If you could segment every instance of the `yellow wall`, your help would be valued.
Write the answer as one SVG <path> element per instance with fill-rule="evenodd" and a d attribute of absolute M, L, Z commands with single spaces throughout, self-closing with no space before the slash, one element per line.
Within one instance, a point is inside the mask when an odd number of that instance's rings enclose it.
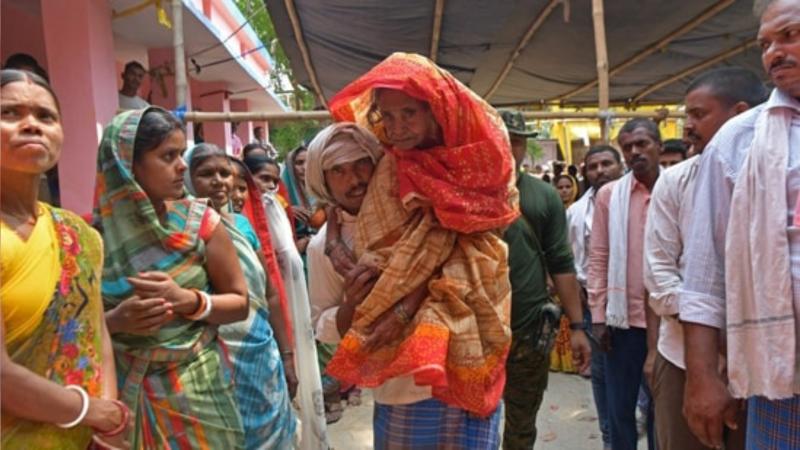
<path fill-rule="evenodd" d="M 558 140 L 560 148 L 564 151 L 565 161 L 569 164 L 573 164 L 572 141 L 574 140 L 587 138 L 592 141 L 599 140 L 601 136 L 601 129 L 599 120 L 570 119 L 561 119 L 549 121 L 538 121 L 534 123 L 542 123 L 547 122 L 552 123 L 550 138 Z M 682 137 L 682 120 L 670 118 L 660 123 L 660 129 L 663 140 Z M 612 119 L 610 132 L 611 144 L 616 147 L 614 140 L 627 119 Z M 664 107 L 639 107 L 637 111 L 653 111 Z M 584 109 L 581 111 L 591 111 L 597 109 Z M 670 110 L 676 109 L 671 106 Z M 540 125 L 533 128 L 540 128 Z"/>

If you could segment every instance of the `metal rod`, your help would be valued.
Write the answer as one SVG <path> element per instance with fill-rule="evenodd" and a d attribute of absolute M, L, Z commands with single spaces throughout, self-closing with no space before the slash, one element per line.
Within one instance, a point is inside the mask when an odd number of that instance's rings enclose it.
<path fill-rule="evenodd" d="M 175 87 L 176 103 L 177 107 L 186 107 L 187 81 L 184 47 L 183 24 L 183 5 L 181 0 L 172 0 L 172 11 L 173 41 L 175 65 Z"/>
<path fill-rule="evenodd" d="M 330 113 L 326 111 L 267 112 L 261 111 L 235 112 L 201 112 L 191 111 L 185 113 L 184 118 L 188 122 L 227 122 L 250 121 L 293 121 L 306 120 L 331 121 Z M 685 113 L 678 111 L 668 111 L 665 116 L 664 110 L 648 112 L 644 111 L 622 111 L 618 112 L 610 111 L 603 112 L 599 111 L 594 112 L 572 111 L 525 111 L 521 113 L 526 119 L 537 120 L 578 119 L 590 120 L 595 119 L 609 120 L 614 119 L 647 118 L 685 118 Z"/>

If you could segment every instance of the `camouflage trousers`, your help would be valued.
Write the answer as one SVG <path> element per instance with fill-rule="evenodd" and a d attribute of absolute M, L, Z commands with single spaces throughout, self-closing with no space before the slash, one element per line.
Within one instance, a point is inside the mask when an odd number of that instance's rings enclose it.
<path fill-rule="evenodd" d="M 506 366 L 506 383 L 503 396 L 505 411 L 505 423 L 503 437 L 503 450 L 532 450 L 536 437 L 536 418 L 543 399 L 543 395 L 547 386 L 550 361 L 550 352 L 557 328 L 546 319 L 541 326 L 541 332 L 528 335 L 514 335 Z"/>

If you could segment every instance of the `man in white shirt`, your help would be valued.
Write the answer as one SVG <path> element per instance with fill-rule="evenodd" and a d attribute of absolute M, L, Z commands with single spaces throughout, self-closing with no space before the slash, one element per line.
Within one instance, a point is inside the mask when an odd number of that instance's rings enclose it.
<path fill-rule="evenodd" d="M 589 257 L 589 240 L 591 235 L 595 197 L 598 190 L 607 183 L 615 180 L 622 176 L 624 168 L 619 152 L 611 146 L 605 145 L 599 145 L 590 148 L 584 158 L 584 169 L 589 188 L 580 199 L 571 205 L 567 210 L 568 236 L 573 252 L 577 279 L 582 289 L 582 298 L 587 315 L 589 307 L 585 305 Z M 593 342 L 591 361 L 591 378 L 593 394 L 598 415 L 598 420 L 604 446 L 610 449 L 610 439 L 606 398 L 605 391 L 605 353 Z"/>
<path fill-rule="evenodd" d="M 130 61 L 125 66 L 122 74 L 123 84 L 122 89 L 118 92 L 119 105 L 119 109 L 123 110 L 138 109 L 142 109 L 148 107 L 149 103 L 137 95 L 146 72 L 145 68 L 137 61 Z"/>
<path fill-rule="evenodd" d="M 696 450 L 707 449 L 691 432 L 682 414 L 685 379 L 684 346 L 682 329 L 678 319 L 678 290 L 684 277 L 684 244 L 688 239 L 689 226 L 692 216 L 692 204 L 696 174 L 701 161 L 700 156 L 709 140 L 725 122 L 744 111 L 763 102 L 769 93 L 757 75 L 748 70 L 739 68 L 724 68 L 706 72 L 695 79 L 687 88 L 685 100 L 687 118 L 685 130 L 697 154 L 685 162 L 676 165 L 662 174 L 653 191 L 645 232 L 645 263 L 644 268 L 645 284 L 649 292 L 649 306 L 654 314 L 654 325 L 660 321 L 660 325 L 652 327 L 658 345 L 648 347 L 648 357 L 645 368 L 654 398 L 658 449 L 663 450 Z M 744 436 L 740 433 L 732 433 L 726 439 L 726 449 L 744 448 Z"/>
<path fill-rule="evenodd" d="M 797 351 L 800 293 L 800 212 L 797 201 L 800 196 L 800 20 L 800 3 L 795 0 L 775 0 L 769 4 L 761 18 L 758 39 L 763 65 L 776 87 L 768 101 L 728 121 L 719 131 L 706 149 L 695 183 L 693 216 L 686 245 L 684 279 L 679 295 L 679 314 L 684 326 L 686 378 L 684 409 L 690 429 L 706 445 L 719 448 L 723 443 L 723 428 L 737 426 L 735 418 L 741 399 L 747 399 L 747 447 L 755 449 L 795 449 L 800 439 L 800 374 Z M 727 373 L 720 374 L 718 352 L 723 341 L 726 347 Z"/>

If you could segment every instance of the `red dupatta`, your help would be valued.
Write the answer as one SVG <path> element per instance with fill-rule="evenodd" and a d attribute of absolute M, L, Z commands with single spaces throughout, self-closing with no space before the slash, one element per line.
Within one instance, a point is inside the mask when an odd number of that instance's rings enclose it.
<path fill-rule="evenodd" d="M 494 109 L 451 75 L 424 57 L 412 54 L 395 53 L 349 85 L 330 100 L 330 111 L 335 121 L 357 122 L 370 128 L 396 157 L 399 192 L 404 204 L 416 197 L 429 202 L 443 227 L 463 233 L 470 233 L 501 228 L 513 222 L 519 214 L 509 203 L 509 186 L 512 181 L 514 165 L 506 129 L 500 117 Z M 424 150 L 405 150 L 392 149 L 380 124 L 371 125 L 367 119 L 375 88 L 395 89 L 429 104 L 435 119 L 442 130 L 444 145 Z"/>
<path fill-rule="evenodd" d="M 285 289 L 278 262 L 273 249 L 267 218 L 261 198 L 261 193 L 251 174 L 245 165 L 238 160 L 231 158 L 238 165 L 244 176 L 247 186 L 247 194 L 241 214 L 247 217 L 254 229 L 259 240 L 267 265 L 266 270 L 270 282 L 278 292 L 281 310 L 282 310 L 287 334 L 291 347 L 294 348 L 294 339 L 291 314 Z"/>

